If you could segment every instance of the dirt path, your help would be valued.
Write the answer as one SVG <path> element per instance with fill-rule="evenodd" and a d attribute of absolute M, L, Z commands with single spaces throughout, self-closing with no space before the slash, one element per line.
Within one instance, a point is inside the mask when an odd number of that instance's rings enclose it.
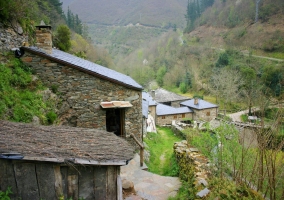
<path fill-rule="evenodd" d="M 137 153 L 134 158 L 130 161 L 128 165 L 121 167 L 121 179 L 129 180 L 133 182 L 135 191 L 136 191 L 136 195 L 144 199 L 149 200 L 165 200 L 177 194 L 177 192 L 181 185 L 181 183 L 178 177 L 172 177 L 162 176 L 146 171 L 142 170 L 139 165 L 140 159 L 139 155 Z M 139 198 L 133 197 L 127 197 L 126 200 L 136 200 Z"/>

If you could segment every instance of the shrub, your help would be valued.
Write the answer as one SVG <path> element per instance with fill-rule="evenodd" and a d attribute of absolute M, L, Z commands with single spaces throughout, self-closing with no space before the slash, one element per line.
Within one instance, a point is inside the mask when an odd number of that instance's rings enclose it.
<path fill-rule="evenodd" d="M 54 122 L 57 118 L 57 114 L 55 112 L 51 111 L 46 114 L 47 121 L 49 124 L 53 124 Z"/>

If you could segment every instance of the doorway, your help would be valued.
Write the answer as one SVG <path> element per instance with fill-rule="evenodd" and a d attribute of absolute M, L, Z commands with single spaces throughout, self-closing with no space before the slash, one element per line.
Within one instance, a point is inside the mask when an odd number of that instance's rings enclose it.
<path fill-rule="evenodd" d="M 106 129 L 108 132 L 112 132 L 118 136 L 123 137 L 124 135 L 124 118 L 125 114 L 124 109 L 107 109 L 106 112 Z"/>

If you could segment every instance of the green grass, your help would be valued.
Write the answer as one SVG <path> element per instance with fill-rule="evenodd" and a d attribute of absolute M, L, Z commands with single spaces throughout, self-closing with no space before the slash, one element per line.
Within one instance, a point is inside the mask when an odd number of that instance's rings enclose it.
<path fill-rule="evenodd" d="M 150 160 L 147 164 L 148 168 L 149 171 L 156 174 L 167 176 L 177 176 L 178 174 L 178 168 L 173 151 L 173 146 L 175 142 L 181 141 L 180 137 L 175 136 L 171 129 L 169 128 L 159 127 L 157 128 L 158 132 L 159 133 L 148 133 L 146 139 L 145 137 L 145 141 L 149 148 L 150 154 Z"/>
<path fill-rule="evenodd" d="M 32 75 L 31 71 L 28 66 L 27 66 L 18 59 L 7 57 L 9 61 L 5 64 L 0 64 L 0 119 L 18 122 L 24 122 L 28 123 L 31 122 L 34 116 L 37 116 L 40 120 L 42 124 L 47 124 L 47 118 L 50 124 L 54 122 L 56 118 L 56 116 L 46 116 L 47 112 L 53 112 L 55 106 L 55 102 L 47 101 L 43 101 L 42 96 L 40 93 L 44 88 L 40 81 L 32 81 Z"/>

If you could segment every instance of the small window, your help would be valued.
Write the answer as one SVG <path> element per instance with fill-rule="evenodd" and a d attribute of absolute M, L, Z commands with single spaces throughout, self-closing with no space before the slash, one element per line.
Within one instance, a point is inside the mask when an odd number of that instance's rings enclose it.
<path fill-rule="evenodd" d="M 182 118 L 185 118 L 185 114 L 182 114 Z"/>
<path fill-rule="evenodd" d="M 206 116 L 210 116 L 210 112 L 209 110 L 206 114 Z"/>
<path fill-rule="evenodd" d="M 177 119 L 177 117 L 178 116 L 174 115 L 174 119 Z"/>
<path fill-rule="evenodd" d="M 165 116 L 162 116 L 162 119 L 165 119 Z"/>

